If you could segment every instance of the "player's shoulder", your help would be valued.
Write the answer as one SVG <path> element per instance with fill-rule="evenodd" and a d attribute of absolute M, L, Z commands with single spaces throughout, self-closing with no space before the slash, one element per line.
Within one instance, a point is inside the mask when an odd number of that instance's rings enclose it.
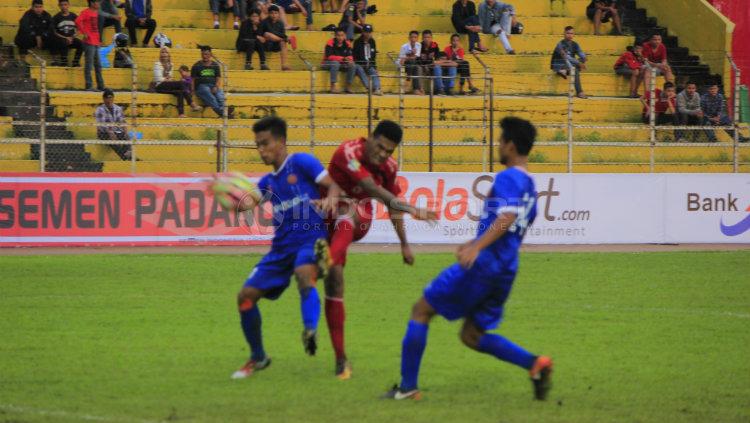
<path fill-rule="evenodd" d="M 516 167 L 510 167 L 496 174 L 495 179 L 495 186 L 501 186 L 505 188 L 514 187 L 512 188 L 522 189 L 528 186 L 533 187 L 533 179 L 528 171 L 522 168 Z"/>
<path fill-rule="evenodd" d="M 383 164 L 382 167 L 385 172 L 390 175 L 395 175 L 398 171 L 398 163 L 393 157 L 389 157 Z"/>
<path fill-rule="evenodd" d="M 338 157 L 339 159 L 348 160 L 354 159 L 358 160 L 361 159 L 364 153 L 364 138 L 357 138 L 355 139 L 347 140 L 341 143 L 334 153 L 334 157 Z"/>

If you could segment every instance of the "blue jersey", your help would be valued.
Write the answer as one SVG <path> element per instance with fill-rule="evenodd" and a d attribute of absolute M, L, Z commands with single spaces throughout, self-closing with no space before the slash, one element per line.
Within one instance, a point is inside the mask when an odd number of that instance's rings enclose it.
<path fill-rule="evenodd" d="M 327 231 L 323 219 L 316 208 L 311 204 L 312 200 L 321 199 L 318 184 L 328 174 L 319 160 L 312 155 L 305 153 L 295 153 L 289 155 L 279 169 L 262 177 L 258 183 L 258 187 L 264 199 L 271 202 L 273 207 L 273 224 L 276 229 L 272 243 L 272 248 L 291 246 L 298 246 L 317 239 L 327 237 Z"/>
<path fill-rule="evenodd" d="M 519 168 L 513 167 L 497 174 L 492 187 L 484 203 L 482 218 L 478 227 L 477 238 L 487 231 L 498 216 L 504 213 L 513 213 L 518 217 L 504 235 L 482 251 L 477 259 L 476 265 L 491 273 L 515 274 L 518 267 L 518 252 L 527 229 L 533 222 L 536 216 L 536 203 L 537 195 L 533 179 L 526 171 Z"/>

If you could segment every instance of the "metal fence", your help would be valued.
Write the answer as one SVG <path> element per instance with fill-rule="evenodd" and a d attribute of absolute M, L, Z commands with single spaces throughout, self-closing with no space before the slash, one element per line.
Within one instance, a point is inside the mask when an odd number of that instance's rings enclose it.
<path fill-rule="evenodd" d="M 38 96 L 37 114 L 8 113 L 14 120 L 0 122 L 8 128 L 0 141 L 0 149 L 7 150 L 0 160 L 14 157 L 38 160 L 37 171 L 175 172 L 187 170 L 212 171 L 246 170 L 260 162 L 250 135 L 252 121 L 262 116 L 276 114 L 274 107 L 256 107 L 251 115 L 234 114 L 238 120 L 231 120 L 228 104 L 234 97 L 227 65 L 222 62 L 224 89 L 228 94 L 222 115 L 214 119 L 186 122 L 171 118 L 155 124 L 141 117 L 148 115 L 150 104 L 141 98 L 146 91 L 140 74 L 149 68 L 136 63 L 131 70 L 131 90 L 116 92 L 116 103 L 123 107 L 128 122 L 112 133 L 107 124 L 97 124 L 92 115 L 84 117 L 64 108 L 75 106 L 51 104 L 46 82 L 47 62 L 32 52 L 32 59 L 40 69 L 37 88 L 17 91 L 27 96 Z M 407 94 L 405 84 L 409 77 L 394 55 L 389 55 L 393 67 L 382 71 L 379 78 L 398 82 L 397 101 L 385 101 L 370 89 L 362 96 L 339 97 L 322 94 L 316 88 L 318 81 L 327 75 L 299 52 L 295 58 L 310 78 L 306 104 L 295 103 L 294 118 L 290 119 L 288 144 L 293 151 L 306 151 L 327 156 L 344 140 L 370 133 L 379 119 L 390 118 L 399 122 L 405 129 L 405 139 L 396 153 L 401 168 L 409 170 L 444 171 L 451 170 L 495 171 L 497 102 L 531 98 L 497 96 L 491 70 L 478 55 L 474 57 L 483 69 L 471 76 L 483 89 L 470 110 L 465 110 L 461 121 L 439 116 L 444 112 L 438 104 L 450 104 L 451 98 L 437 97 L 432 88 L 437 76 L 413 76 L 428 85 L 426 101 Z M 570 68 L 568 95 L 564 97 L 566 108 L 553 111 L 564 119 L 537 123 L 541 136 L 537 146 L 547 148 L 561 159 L 552 159 L 541 153 L 531 157 L 532 162 L 556 165 L 568 172 L 587 171 L 586 165 L 634 163 L 647 164 L 647 172 L 659 172 L 660 152 L 668 148 L 686 151 L 697 148 L 716 149 L 718 153 L 705 161 L 729 165 L 735 173 L 750 159 L 744 153 L 750 146 L 740 143 L 739 118 L 739 89 L 740 71 L 730 57 L 726 57 L 733 69 L 734 82 L 730 111 L 733 123 L 728 126 L 658 126 L 654 110 L 655 78 L 651 78 L 648 123 L 620 122 L 597 124 L 579 118 L 580 112 L 574 84 L 576 68 Z M 732 133 L 732 142 L 711 142 L 703 136 L 718 129 Z M 628 140 L 612 140 L 597 138 L 598 131 L 619 130 Z M 615 157 L 623 157 L 622 161 L 597 159 L 597 152 L 609 149 Z M 696 138 L 696 142 L 682 143 L 671 135 L 675 131 Z M 33 107 L 29 105 L 7 104 L 6 109 Z M 367 115 L 362 117 L 360 105 L 365 98 Z M 20 154 L 21 149 L 30 144 L 32 151 L 27 155 Z M 58 107 L 56 116 L 48 116 L 52 107 Z M 552 100 L 536 97 L 541 105 Z"/>

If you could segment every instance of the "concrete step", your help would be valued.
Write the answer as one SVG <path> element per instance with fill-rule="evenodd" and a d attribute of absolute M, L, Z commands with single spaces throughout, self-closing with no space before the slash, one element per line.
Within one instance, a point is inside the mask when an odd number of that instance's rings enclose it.
<path fill-rule="evenodd" d="M 235 106 L 237 118 L 255 119 L 269 115 L 279 115 L 291 120 L 308 119 L 311 96 L 299 94 L 266 95 L 262 94 L 230 94 L 227 103 Z M 568 99 L 563 97 L 535 97 L 495 96 L 495 117 L 511 114 L 531 119 L 536 123 L 567 121 Z M 637 100 L 602 97 L 585 100 L 575 99 L 574 104 L 575 122 L 640 122 L 641 103 Z M 340 119 L 343 115 L 366 121 L 367 97 L 363 95 L 344 95 L 318 94 L 316 98 L 315 114 L 318 119 Z M 434 97 L 434 115 L 436 120 L 451 121 L 482 120 L 485 113 L 483 97 Z M 101 93 L 79 91 L 50 91 L 50 104 L 55 107 L 56 117 L 91 117 L 96 106 L 101 103 Z M 166 94 L 138 93 L 138 116 L 170 118 L 176 116 L 174 97 Z M 419 119 L 426 123 L 429 109 L 429 98 L 421 96 L 406 95 L 404 99 L 404 119 Z M 374 113 L 380 118 L 398 119 L 399 109 L 399 97 L 394 95 L 373 98 Z M 130 93 L 116 93 L 115 101 L 126 108 L 125 115 L 129 116 Z M 210 110 L 205 110 L 200 114 L 188 114 L 192 117 L 206 117 L 206 123 L 220 122 Z"/>
<path fill-rule="evenodd" d="M 518 14 L 532 16 L 583 16 L 590 0 L 516 0 L 514 5 Z M 418 13 L 424 15 L 444 14 L 450 11 L 454 0 L 435 0 L 427 2 L 416 0 L 378 0 L 376 4 L 379 13 Z M 207 0 L 157 0 L 153 6 L 157 9 L 196 10 L 209 10 Z M 25 8 L 29 7 L 28 0 L 4 0 L 3 5 Z M 83 0 L 71 0 L 71 10 L 77 13 L 86 6 L 87 2 Z M 321 10 L 319 0 L 314 0 L 312 10 L 317 11 Z M 52 5 L 47 5 L 47 9 L 54 11 L 58 9 Z"/>

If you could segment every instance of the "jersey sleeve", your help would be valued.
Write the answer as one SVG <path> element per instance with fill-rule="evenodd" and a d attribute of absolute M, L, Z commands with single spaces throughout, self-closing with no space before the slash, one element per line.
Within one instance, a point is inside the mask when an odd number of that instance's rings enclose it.
<path fill-rule="evenodd" d="M 507 172 L 502 172 L 495 179 L 492 189 L 493 204 L 496 214 L 510 213 L 518 215 L 523 212 L 523 195 L 516 182 Z"/>
<path fill-rule="evenodd" d="M 346 145 L 339 148 L 334 155 L 331 162 L 331 166 L 334 167 L 348 178 L 357 183 L 372 176 L 370 172 L 362 165 L 360 161 L 361 157 L 357 154 L 355 149 L 348 149 Z"/>
<path fill-rule="evenodd" d="M 295 153 L 293 157 L 296 166 L 303 175 L 317 184 L 328 175 L 327 171 L 316 157 L 307 153 Z"/>
<path fill-rule="evenodd" d="M 258 180 L 257 185 L 258 191 L 260 192 L 261 198 L 260 203 L 262 203 L 269 200 L 271 195 L 271 191 L 269 185 L 268 175 L 265 175 Z"/>

